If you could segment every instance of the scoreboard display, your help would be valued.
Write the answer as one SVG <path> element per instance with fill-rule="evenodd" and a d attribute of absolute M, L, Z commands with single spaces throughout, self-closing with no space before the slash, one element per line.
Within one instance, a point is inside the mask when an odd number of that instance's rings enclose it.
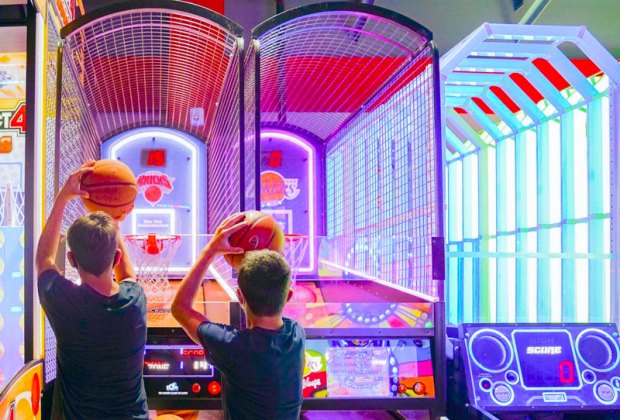
<path fill-rule="evenodd" d="M 465 372 L 470 403 L 492 412 L 511 412 L 548 410 L 577 411 L 620 410 L 620 344 L 615 324 L 464 324 L 459 327 L 459 339 L 462 343 Z"/>

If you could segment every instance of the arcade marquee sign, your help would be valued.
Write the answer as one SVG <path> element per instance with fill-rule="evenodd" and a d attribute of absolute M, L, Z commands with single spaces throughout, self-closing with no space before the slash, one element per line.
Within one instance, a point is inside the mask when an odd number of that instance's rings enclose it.
<path fill-rule="evenodd" d="M 14 133 L 21 136 L 26 132 L 26 109 L 25 102 L 21 102 L 12 110 L 0 110 L 0 153 L 11 153 L 13 149 Z"/>

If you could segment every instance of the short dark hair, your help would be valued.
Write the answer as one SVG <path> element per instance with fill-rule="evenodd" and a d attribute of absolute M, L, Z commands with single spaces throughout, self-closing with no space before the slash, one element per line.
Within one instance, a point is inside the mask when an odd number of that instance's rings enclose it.
<path fill-rule="evenodd" d="M 117 246 L 117 229 L 111 216 L 101 211 L 97 211 L 81 217 L 74 221 L 67 231 L 67 242 L 72 253 L 76 265 L 91 274 L 98 276 L 110 268 L 113 263 Z"/>
<path fill-rule="evenodd" d="M 270 316 L 279 315 L 285 306 L 290 285 L 290 268 L 283 256 L 279 252 L 268 250 L 248 251 L 243 258 L 239 271 L 238 285 L 245 298 L 250 309 L 256 316 Z"/>

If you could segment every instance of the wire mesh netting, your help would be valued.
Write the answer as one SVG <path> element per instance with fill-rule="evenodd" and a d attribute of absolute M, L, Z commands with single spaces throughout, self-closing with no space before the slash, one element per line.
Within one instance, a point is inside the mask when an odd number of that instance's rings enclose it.
<path fill-rule="evenodd" d="M 150 302 L 168 302 L 172 299 L 173 291 L 169 285 L 168 272 L 169 266 L 181 243 L 181 237 L 178 235 L 160 235 L 151 234 L 147 235 L 125 235 L 124 240 L 132 260 L 136 266 L 136 281 L 141 284 Z M 123 279 L 117 279 L 118 282 Z"/>
<path fill-rule="evenodd" d="M 437 163 L 441 142 L 435 128 L 437 116 L 435 109 L 438 94 L 435 55 L 430 32 L 409 22 L 403 23 L 361 11 L 331 10 L 326 6 L 320 11 L 298 16 L 276 25 L 257 36 L 260 46 L 260 80 L 261 126 L 278 128 L 306 134 L 325 143 L 326 232 L 327 236 L 347 238 L 338 242 L 339 263 L 353 270 L 431 295 L 439 294 L 433 271 L 432 238 L 441 235 L 440 171 L 441 163 Z"/>
<path fill-rule="evenodd" d="M 25 192 L 20 189 L 20 188 L 12 186 L 10 183 L 4 186 L 0 185 L 0 226 L 24 226 L 24 220 Z"/>
<path fill-rule="evenodd" d="M 284 248 L 282 252 L 290 267 L 291 284 L 295 284 L 296 279 L 299 268 L 305 256 L 309 241 L 309 237 L 305 235 L 295 234 L 285 234 Z"/>
<path fill-rule="evenodd" d="M 71 58 L 70 66 L 83 88 L 84 95 L 83 110 L 91 114 L 100 138 L 104 139 L 122 131 L 143 126 L 164 126 L 181 130 L 203 140 L 207 138 L 216 116 L 222 91 L 232 62 L 237 59 L 237 38 L 224 28 L 205 18 L 180 11 L 161 9 L 133 9 L 107 15 L 80 27 L 65 38 L 65 46 Z"/>
<path fill-rule="evenodd" d="M 44 185 L 44 213 L 46 218 L 49 214 L 52 207 L 55 194 L 54 188 L 55 170 L 54 172 L 55 152 L 56 108 L 57 91 L 56 93 L 56 81 L 58 68 L 58 44 L 61 39 L 50 14 L 47 20 L 48 34 L 47 32 L 46 77 L 45 82 L 46 90 L 44 123 L 45 125 L 45 156 L 46 167 Z M 44 378 L 47 383 L 56 378 L 56 339 L 50 324 L 45 317 L 44 326 L 44 349 L 45 353 L 44 362 Z"/>
<path fill-rule="evenodd" d="M 245 55 L 244 70 L 244 122 L 245 126 L 244 133 L 244 166 L 243 170 L 245 186 L 244 191 L 245 206 L 244 210 L 250 210 L 257 209 L 256 178 L 257 139 L 256 134 L 257 111 L 256 104 L 256 47 L 254 43 L 250 43 L 250 47 Z"/>
<path fill-rule="evenodd" d="M 60 115 L 55 124 L 59 124 L 60 134 L 57 168 L 58 189 L 62 187 L 70 175 L 84 162 L 90 159 L 95 160 L 100 158 L 100 139 L 94 126 L 92 116 L 84 102 L 82 86 L 75 73 L 68 69 L 71 59 L 67 50 L 62 50 L 62 68 L 61 73 L 62 81 L 60 93 Z M 66 230 L 74 220 L 87 212 L 82 200 L 71 200 L 67 205 L 64 215 L 62 229 Z M 75 276 L 77 280 L 77 272 L 72 272 Z"/>
<path fill-rule="evenodd" d="M 329 235 L 344 235 L 348 237 L 392 237 L 404 239 L 386 241 L 369 248 L 367 252 L 362 249 L 355 250 L 355 264 L 369 267 L 400 285 L 430 294 L 435 294 L 432 270 L 432 238 L 439 235 L 437 227 L 440 209 L 437 203 L 437 190 L 438 186 L 435 148 L 439 146 L 435 131 L 434 98 L 434 84 L 432 60 L 432 49 L 428 48 L 412 65 L 410 70 L 417 76 L 386 100 L 377 99 L 328 145 L 326 161 L 327 181 L 327 230 Z"/>
<path fill-rule="evenodd" d="M 370 14 L 338 11 L 306 15 L 286 22 L 259 36 L 260 46 L 260 79 L 261 125 L 272 124 L 281 128 L 305 131 L 328 141 L 350 118 L 354 117 L 385 84 L 406 67 L 428 40 L 419 34 L 401 25 Z"/>
<path fill-rule="evenodd" d="M 241 155 L 240 144 L 242 140 L 240 136 L 241 120 L 239 105 L 240 101 L 240 51 L 235 47 L 235 53 L 229 64 L 227 80 L 222 87 L 218 105 L 218 112 L 214 121 L 212 132 L 208 141 L 209 145 L 207 152 L 207 176 L 208 186 L 207 190 L 208 204 L 208 231 L 213 232 L 222 221 L 231 214 L 240 210 L 241 202 Z M 241 44 L 236 44 L 237 48 Z"/>

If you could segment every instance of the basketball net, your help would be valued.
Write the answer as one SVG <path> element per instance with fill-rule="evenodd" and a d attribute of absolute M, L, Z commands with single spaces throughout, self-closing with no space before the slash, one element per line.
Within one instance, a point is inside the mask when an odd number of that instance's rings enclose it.
<path fill-rule="evenodd" d="M 136 281 L 141 284 L 150 302 L 164 302 L 168 301 L 172 292 L 168 279 L 168 271 L 170 263 L 176 252 L 180 244 L 180 235 L 163 235 L 149 234 L 147 235 L 126 235 L 125 238 L 126 245 L 137 268 L 136 277 Z"/>
<path fill-rule="evenodd" d="M 13 188 L 12 184 L 7 183 L 5 187 L 0 187 L 0 226 L 23 226 L 24 218 L 24 206 L 25 202 L 24 197 L 24 193 L 18 188 Z"/>
<path fill-rule="evenodd" d="M 285 234 L 285 242 L 283 252 L 282 252 L 290 266 L 291 284 L 293 286 L 295 285 L 296 277 L 300 266 L 304 258 L 308 244 L 308 236 L 299 234 Z"/>

